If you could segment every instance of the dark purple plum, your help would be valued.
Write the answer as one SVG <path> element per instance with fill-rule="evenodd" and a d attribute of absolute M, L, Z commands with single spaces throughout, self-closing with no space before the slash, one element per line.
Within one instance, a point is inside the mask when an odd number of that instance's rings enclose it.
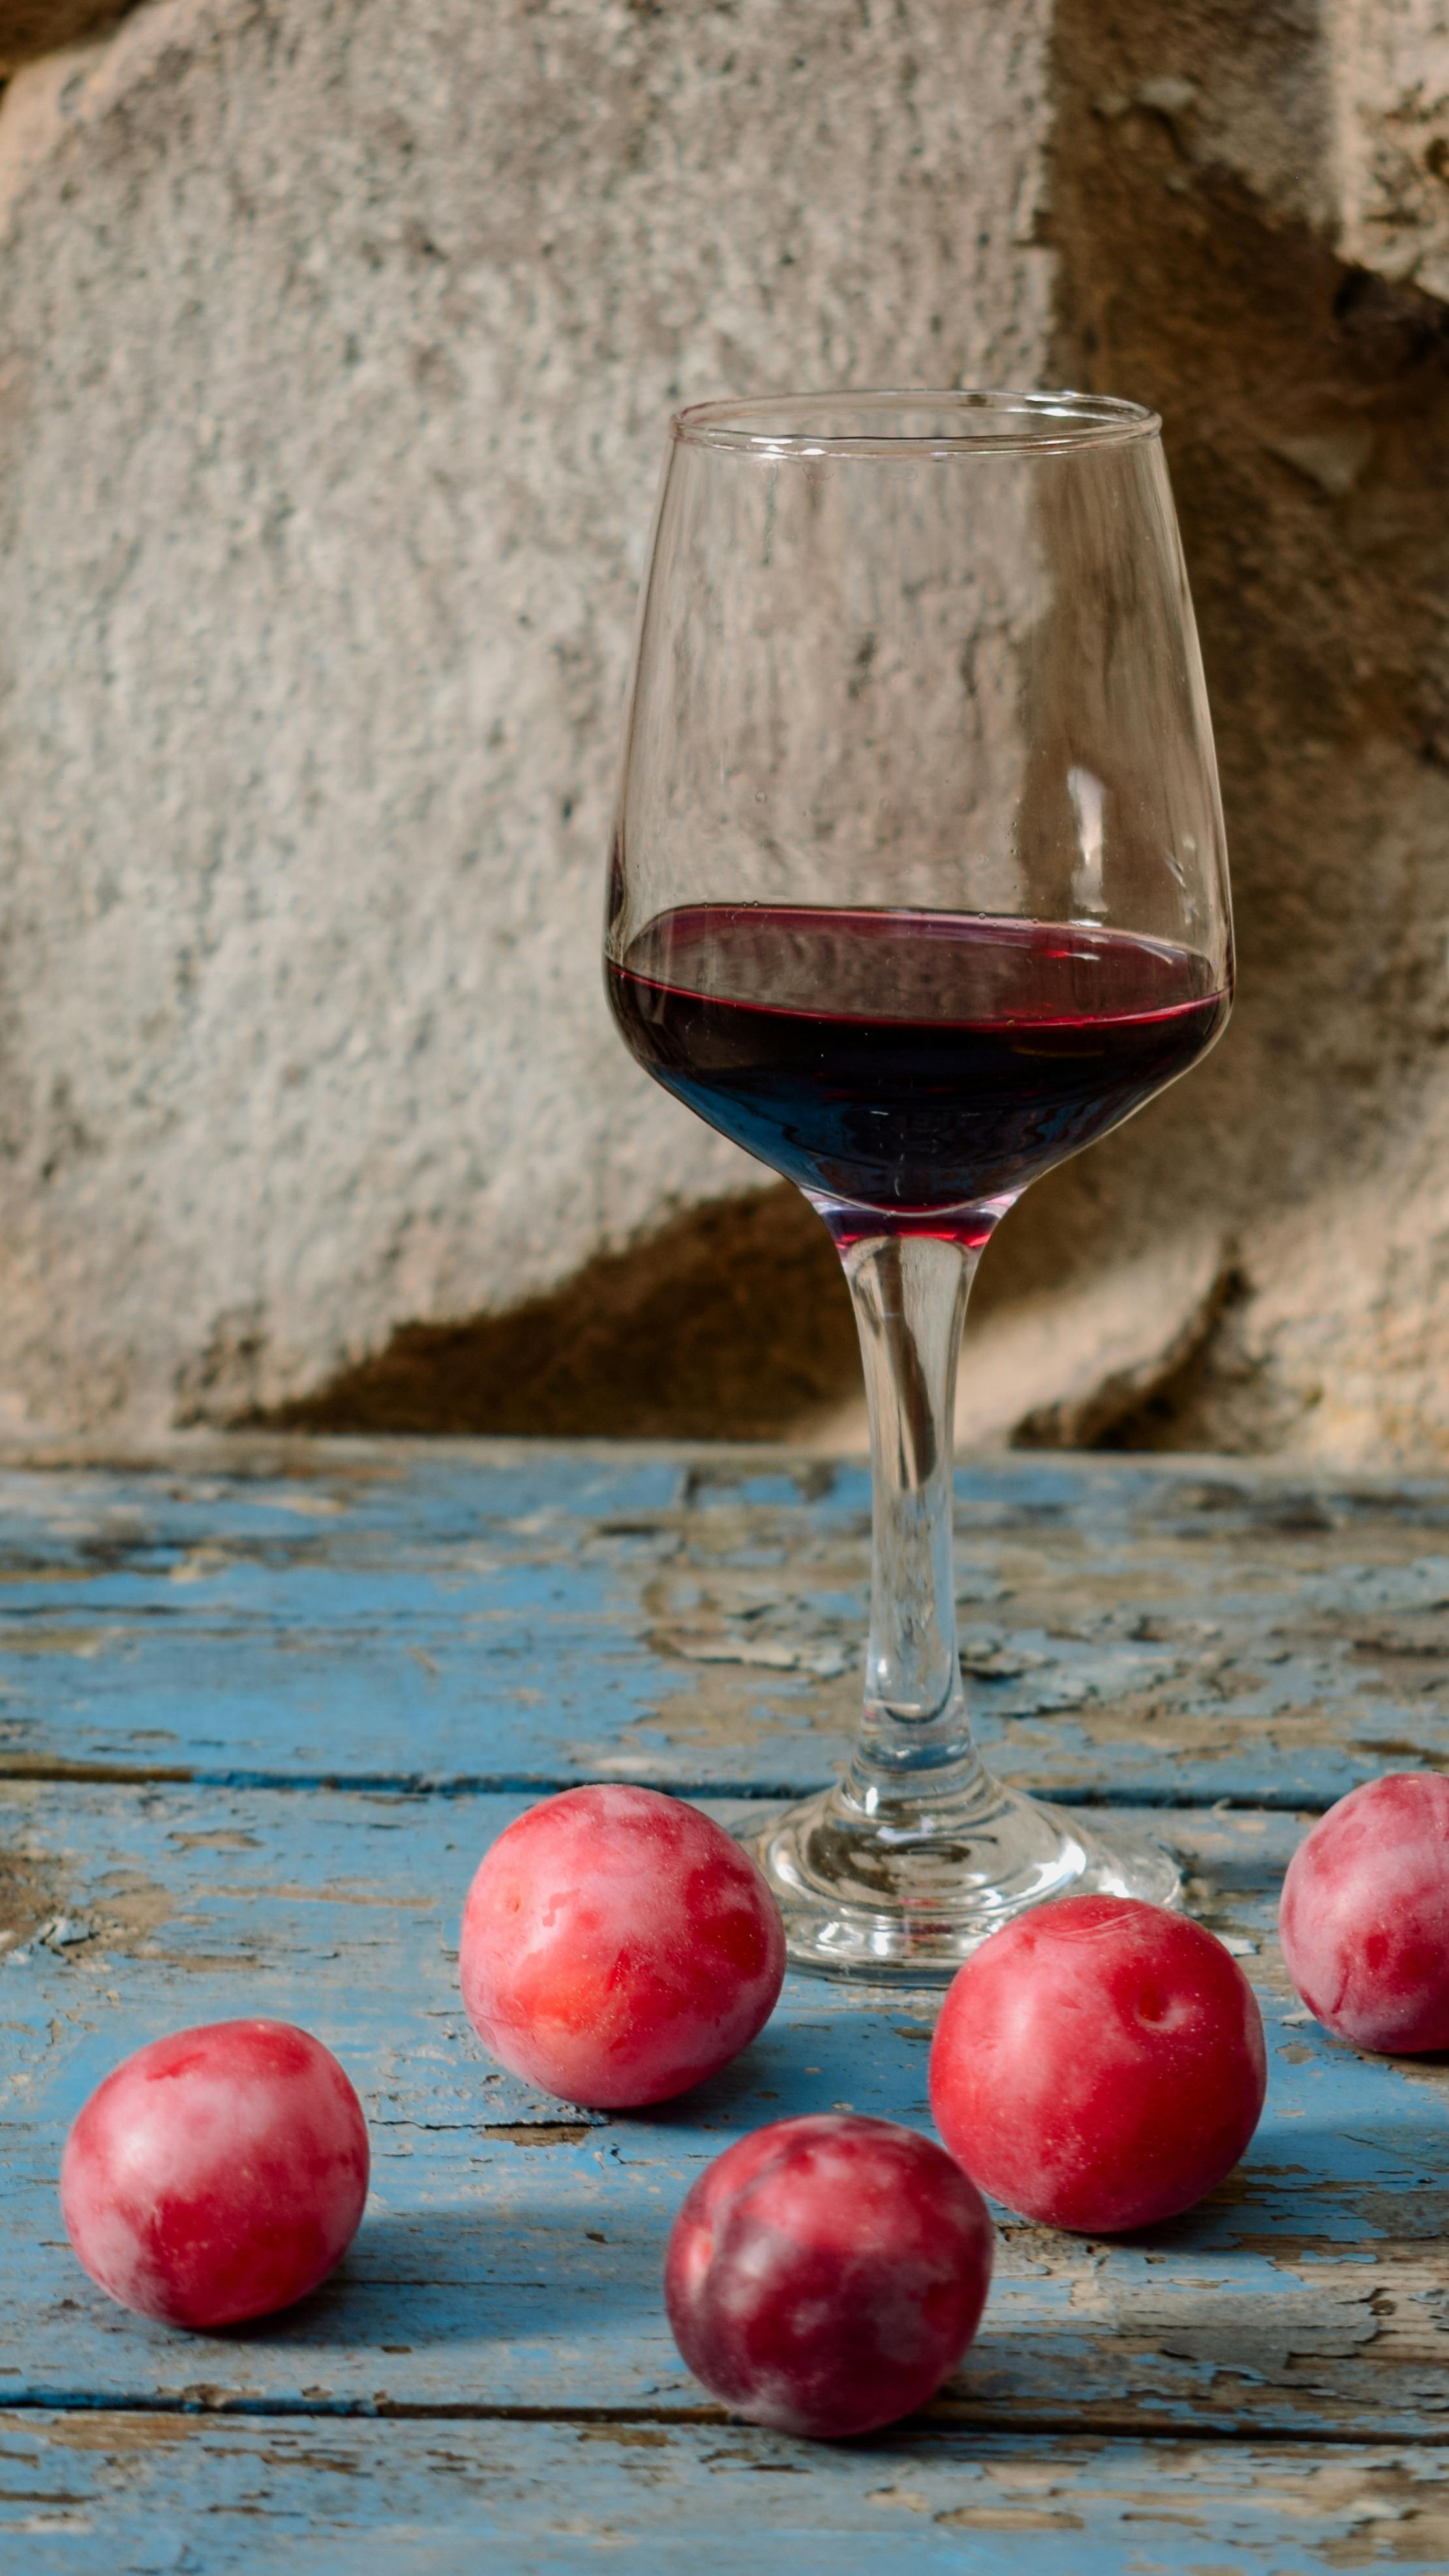
<path fill-rule="evenodd" d="M 924 2403 L 957 2365 L 976 2332 L 991 2278 L 993 2235 L 984 2203 L 971 2181 L 934 2142 L 902 2126 L 856 2115 L 826 2114 L 778 2122 L 740 2140 L 716 2160 L 692 2187 L 672 2231 L 666 2266 L 666 2304 L 675 2339 L 689 2368 L 719 2400 L 758 2423 L 800 2435 L 834 2439 L 876 2430 Z"/>

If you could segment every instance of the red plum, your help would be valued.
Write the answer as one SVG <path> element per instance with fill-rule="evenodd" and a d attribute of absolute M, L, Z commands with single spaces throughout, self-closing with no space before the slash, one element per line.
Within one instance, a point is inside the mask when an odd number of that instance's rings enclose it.
<path fill-rule="evenodd" d="M 1449 2048 L 1449 1780 L 1429 1773 L 1395 1773 L 1356 1787 L 1318 1821 L 1293 1856 L 1284 1880 L 1280 1909 L 1281 1946 L 1293 1986 L 1313 2014 L 1333 2032 L 1367 2051 L 1410 2054 Z"/>
<path fill-rule="evenodd" d="M 1212 1933 L 1184 1916 L 1140 1901 L 1096 1895 L 1062 1899 L 1024 1913 L 989 1938 L 963 1965 L 948 1992 L 931 2049 L 930 2092 L 937 2127 L 951 2153 L 982 2189 L 1028 2218 L 1078 2232 L 1113 2234 L 1152 2224 L 1184 2211 L 1224 2178 L 1246 2148 L 1262 2112 L 1267 2058 L 1259 2007 L 1238 1964 Z"/>
<path fill-rule="evenodd" d="M 321 2042 L 290 2024 L 252 2018 L 203 2026 L 157 2040 L 128 2057 L 92 2093 L 70 2131 L 61 2168 L 61 2202 L 69 2239 L 83 2267 L 112 2299 L 147 2316 L 190 2328 L 220 2328 L 288 2306 L 318 2285 L 338 2263 L 357 2231 L 368 2190 L 369 2144 L 363 2113 L 347 2074 Z"/>
<path fill-rule="evenodd" d="M 719 1825 L 685 1802 L 642 1787 L 610 1784 L 571 1789 L 534 1807 L 508 1827 L 484 1858 L 472 1882 L 463 1917 L 459 1967 L 464 2005 L 481 2040 L 512 2072 L 566 2101 L 597 2108 L 638 2107 L 674 2096 L 724 2067 L 758 2034 L 778 1999 L 786 1963 L 779 1908 L 756 1864 Z"/>
<path fill-rule="evenodd" d="M 780 2121 L 736 2142 L 695 2182 L 676 2219 L 667 2254 L 665 2289 L 670 2325 L 687 2366 L 719 2400 L 759 2424 L 820 2439 L 875 2431 L 925 2402 L 960 2361 L 979 2324 L 991 2277 L 993 2234 L 986 2208 L 972 2182 L 932 2141 L 907 2128 L 861 2115 L 825 2114 Z"/>

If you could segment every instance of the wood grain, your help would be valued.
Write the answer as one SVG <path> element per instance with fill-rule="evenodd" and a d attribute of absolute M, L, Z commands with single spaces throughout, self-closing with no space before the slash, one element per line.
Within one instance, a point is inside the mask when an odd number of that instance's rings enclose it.
<path fill-rule="evenodd" d="M 560 2576 L 603 2564 L 643 2569 L 647 2576 L 730 2576 L 760 2564 L 809 2576 L 989 2576 L 1005 2567 L 1037 2576 L 1237 2576 L 1327 2576 L 1325 2571 L 1390 2566 L 1404 2576 L 1449 2559 L 1449 2454 L 1398 2447 L 1054 2441 L 918 2427 L 874 2442 L 814 2449 L 745 2426 L 443 2421 L 371 2423 L 40 2412 L 0 2415 L 0 2543 L 31 2576 L 115 2576 L 115 2570 L 203 2569 L 212 2576 L 293 2565 L 328 2576 L 437 2576 L 440 2570 L 495 2568 L 517 2576 Z"/>
<path fill-rule="evenodd" d="M 1166 1832 L 1190 1860 L 1194 1905 L 1243 1957 L 1269 2023 L 1269 2109 L 1244 2165 L 1200 2210 L 1125 2243 L 1092 2243 L 1000 2218 L 998 2278 L 978 2345 L 927 2416 L 886 2441 L 822 2451 L 730 2425 L 679 2364 L 659 2304 L 662 2245 L 687 2183 L 728 2139 L 769 2119 L 843 2103 L 926 2127 L 925 2062 L 937 1998 L 792 1981 L 768 2031 L 720 2080 L 647 2116 L 602 2118 L 532 2093 L 485 2060 L 456 1997 L 455 1930 L 469 1876 L 494 1833 L 543 1787 L 591 1772 L 689 1782 L 727 1823 L 755 1814 L 772 1785 L 821 1775 L 855 1689 L 865 1498 L 857 1471 L 757 1455 L 336 1445 L 258 1446 L 134 1469 L 11 1470 L 0 1484 L 0 1650 L 11 1776 L 0 1785 L 0 2406 L 0 2549 L 19 2536 L 22 2568 L 260 2568 L 305 2537 L 309 2567 L 463 2569 L 491 2541 L 511 2568 L 584 2568 L 609 2548 L 648 2569 L 746 2567 L 769 2535 L 803 2569 L 966 2568 L 1189 2570 L 1442 2565 L 1449 2400 L 1449 2067 L 1362 2059 L 1307 2021 L 1285 1983 L 1272 1932 L 1277 1886 L 1307 1807 L 1371 1768 L 1449 1756 L 1440 1703 L 1449 1630 L 1449 1492 L 1176 1463 L 1007 1460 L 963 1479 L 960 1571 L 973 1685 L 999 1749 Z M 54 2183 L 66 2124 L 107 2067 L 159 2030 L 252 2010 L 299 2019 L 339 2051 L 362 2091 L 375 2146 L 374 2191 L 360 2239 L 333 2283 L 289 2315 L 227 2337 L 186 2337 L 124 2315 L 78 2272 L 59 2225 Z"/>
<path fill-rule="evenodd" d="M 868 1572 L 868 1485 L 864 1468 L 769 1453 L 333 1442 L 238 1445 L 247 1472 L 11 1473 L 0 1485 L 0 1768 L 49 1776 L 66 1769 L 237 1784 L 330 1779 L 404 1787 L 544 1788 L 591 1776 L 638 1777 L 693 1792 L 793 1793 L 821 1783 L 843 1756 L 856 1718 Z M 1449 1490 L 1422 1482 L 1304 1477 L 1238 1463 L 1006 1456 L 958 1477 L 958 1583 L 967 1684 L 979 1733 L 1004 1774 L 1070 1799 L 1317 1806 L 1388 1764 L 1449 1760 Z"/>

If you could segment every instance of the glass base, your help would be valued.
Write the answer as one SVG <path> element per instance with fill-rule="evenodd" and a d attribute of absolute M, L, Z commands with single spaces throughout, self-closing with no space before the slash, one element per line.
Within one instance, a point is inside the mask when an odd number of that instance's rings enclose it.
<path fill-rule="evenodd" d="M 874 1983 L 943 1984 L 988 1936 L 1026 1908 L 1067 1895 L 1105 1892 L 1175 1907 L 1182 1902 L 1183 1875 L 1172 1852 L 1150 1839 L 1010 1790 L 973 1762 L 966 1781 L 917 1774 L 910 1795 L 864 1784 L 854 1775 L 741 1837 L 764 1871 L 782 1909 L 791 1967 L 807 1972 Z"/>

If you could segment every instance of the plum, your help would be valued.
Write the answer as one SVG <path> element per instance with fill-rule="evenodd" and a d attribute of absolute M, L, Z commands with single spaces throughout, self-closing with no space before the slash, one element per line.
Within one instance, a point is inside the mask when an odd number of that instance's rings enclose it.
<path fill-rule="evenodd" d="M 464 1911 L 459 1966 L 464 2005 L 481 2040 L 513 2073 L 570 2102 L 603 2109 L 640 2106 L 674 2096 L 722 2068 L 758 2034 L 778 2000 L 786 1962 L 780 1909 L 755 1863 L 719 1825 L 681 1800 L 638 1786 L 607 1784 L 568 1790 L 527 1811 L 501 1834 L 474 1876 Z"/>
<path fill-rule="evenodd" d="M 1260 2010 L 1240 1967 L 1214 1935 L 1185 1916 L 1136 1900 L 1094 1895 L 1058 1900 L 1022 1914 L 988 1939 L 963 1965 L 949 1989 L 931 2048 L 930 2093 L 936 2124 L 949 2150 L 982 2189 L 1028 2218 L 1083 2233 L 1112 2234 L 1159 2222 L 1186 2209 L 1222 2180 L 1241 2155 L 1257 2126 L 1266 2090 L 1266 2056 Z"/>
<path fill-rule="evenodd" d="M 1409 2054 L 1449 2048 L 1449 1780 L 1429 1773 L 1391 1773 L 1357 1787 L 1326 1812 L 1296 1850 L 1285 1877 L 1280 1906 L 1280 1941 L 1290 1977 L 1303 2002 L 1327 2028 L 1365 2050 Z"/>
<path fill-rule="evenodd" d="M 671 2329 L 688 2368 L 726 2405 L 762 2425 L 821 2439 L 875 2431 L 925 2402 L 959 2362 L 977 2330 L 992 2274 L 993 2231 L 982 2198 L 968 2177 L 928 2138 L 891 2122 L 855 2115 L 821 2114 L 780 2121 L 739 2140 L 714 2161 L 689 2191 L 673 2228 L 666 2261 L 665 2294 Z"/>
<path fill-rule="evenodd" d="M 93 2092 L 72 2126 L 64 2153 L 59 2190 L 72 2248 L 89 2275 L 117 2302 L 144 2315 L 189 2328 L 217 2329 L 288 2306 L 318 2285 L 336 2265 L 358 2231 L 368 2188 L 369 2144 L 363 2112 L 347 2075 L 329 2051 L 309 2033 L 286 2023 L 252 2018 L 201 2026 L 154 2041 L 123 2061 Z"/>

